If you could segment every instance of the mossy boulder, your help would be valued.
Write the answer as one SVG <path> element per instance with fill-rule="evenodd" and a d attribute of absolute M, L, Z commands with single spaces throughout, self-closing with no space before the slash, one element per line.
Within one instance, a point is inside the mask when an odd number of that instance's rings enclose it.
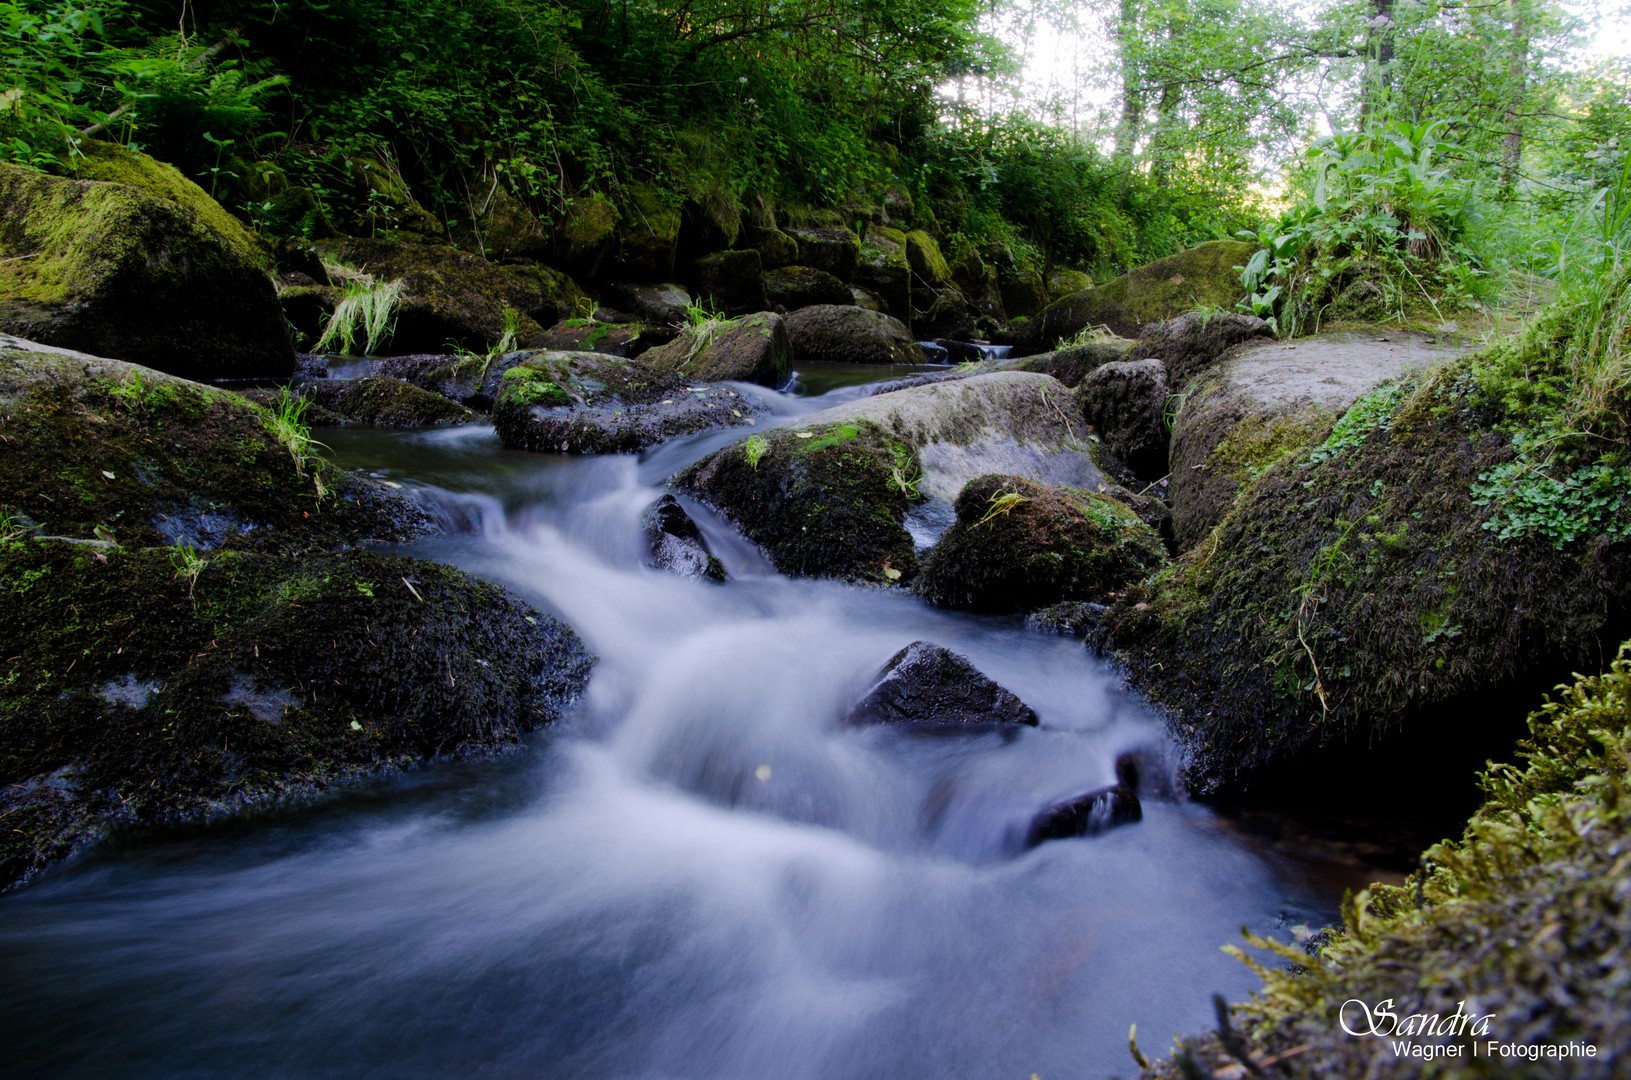
<path fill-rule="evenodd" d="M 338 173 L 338 180 L 348 188 L 349 204 L 357 208 L 353 213 L 340 219 L 338 223 L 344 233 L 377 239 L 432 244 L 446 243 L 449 238 L 445 225 L 419 202 L 393 165 L 371 155 L 357 155 L 345 158 Z"/>
<path fill-rule="evenodd" d="M 765 551 L 779 572 L 793 576 L 832 577 L 850 581 L 892 584 L 909 580 L 918 569 L 914 543 L 903 522 L 915 497 L 911 481 L 918 468 L 911 449 L 870 423 L 812 423 L 792 429 L 774 429 L 722 449 L 680 473 L 675 486 L 720 510 L 752 541 Z"/>
<path fill-rule="evenodd" d="M 0 352 L 0 504 L 50 534 L 88 540 L 107 533 L 133 548 L 180 542 L 201 549 L 230 548 L 279 551 L 327 549 L 367 539 L 405 540 L 423 528 L 423 515 L 390 490 L 331 466 L 303 447 L 292 448 L 275 433 L 272 412 L 232 394 L 125 363 L 75 353 L 26 351 L 12 346 Z"/>
<path fill-rule="evenodd" d="M 682 285 L 673 283 L 650 284 L 626 282 L 609 285 L 603 292 L 603 298 L 614 308 L 628 313 L 653 327 L 676 329 L 685 326 L 692 303 L 691 293 Z"/>
<path fill-rule="evenodd" d="M 548 258 L 553 248 L 553 237 L 549 228 L 532 210 L 501 183 L 488 186 L 466 206 L 467 217 L 452 231 L 453 240 L 460 246 L 492 261 L 519 259 L 534 260 Z"/>
<path fill-rule="evenodd" d="M 846 305 L 852 303 L 853 297 L 849 286 L 830 273 L 810 267 L 792 265 L 764 272 L 764 282 L 767 299 L 772 306 L 787 311 L 818 305 Z"/>
<path fill-rule="evenodd" d="M 965 246 L 951 263 L 953 284 L 979 315 L 998 327 L 1008 320 L 1002 297 L 997 267 L 981 258 L 979 252 L 971 246 Z"/>
<path fill-rule="evenodd" d="M 714 321 L 687 328 L 674 341 L 644 354 L 642 360 L 656 370 L 676 373 L 687 379 L 707 381 L 731 380 L 750 381 L 775 386 L 787 377 L 791 360 L 791 349 L 784 320 L 772 312 L 761 312 L 728 321 Z"/>
<path fill-rule="evenodd" d="M 663 194 L 650 185 L 632 185 L 627 202 L 620 216 L 621 225 L 616 234 L 617 244 L 613 258 L 611 274 L 642 281 L 663 281 L 673 275 L 681 226 L 681 212 Z"/>
<path fill-rule="evenodd" d="M 1056 267 L 1048 276 L 1046 280 L 1047 292 L 1050 297 L 1058 298 L 1093 288 L 1094 284 L 1091 276 L 1078 270 L 1066 267 Z"/>
<path fill-rule="evenodd" d="M 376 375 L 352 380 L 320 379 L 301 382 L 297 392 L 323 410 L 345 420 L 385 427 L 415 427 L 460 424 L 480 421 L 483 417 L 463 405 L 399 379 Z"/>
<path fill-rule="evenodd" d="M 560 262 L 574 272 L 590 278 L 597 276 L 606 265 L 613 248 L 619 216 L 618 208 L 610 201 L 599 195 L 571 198 L 566 202 L 564 214 L 557 227 L 556 248 Z"/>
<path fill-rule="evenodd" d="M 1028 265 L 1014 264 L 998 268 L 998 281 L 1005 312 L 1011 319 L 1026 319 L 1037 314 L 1046 306 L 1048 299 L 1045 283 L 1039 271 Z"/>
<path fill-rule="evenodd" d="M 923 230 L 913 230 L 905 234 L 905 247 L 908 263 L 919 283 L 932 289 L 951 284 L 952 280 L 951 268 L 933 237 Z"/>
<path fill-rule="evenodd" d="M 540 265 L 500 266 L 471 253 L 443 244 L 429 244 L 348 237 L 314 244 L 324 260 L 367 274 L 377 282 L 402 281 L 402 294 L 391 335 L 384 346 L 397 354 L 451 352 L 459 348 L 483 352 L 502 341 L 508 326 L 505 311 L 508 307 L 522 343 L 564 318 L 573 316 L 584 294 L 568 275 Z"/>
<path fill-rule="evenodd" d="M 582 317 L 574 317 L 562 321 L 532 337 L 527 343 L 528 348 L 555 351 L 587 351 L 632 358 L 643 354 L 653 343 L 644 326 L 638 322 L 609 323 Z"/>
<path fill-rule="evenodd" d="M 1165 364 L 1169 380 L 1175 388 L 1180 389 L 1194 376 L 1211 366 L 1236 346 L 1249 341 L 1273 338 L 1272 329 L 1264 319 L 1239 313 L 1197 313 L 1191 312 L 1147 326 L 1128 350 L 1129 359 L 1159 358 Z"/>
<path fill-rule="evenodd" d="M 735 316 L 768 309 L 769 304 L 765 289 L 763 269 L 759 252 L 750 250 L 722 251 L 703 257 L 691 265 L 691 278 L 697 296 L 716 310 Z"/>
<path fill-rule="evenodd" d="M 859 256 L 855 282 L 880 297 L 883 304 L 882 311 L 906 322 L 911 316 L 911 268 L 906 255 L 906 234 L 898 229 L 875 226 L 868 229 Z"/>
<path fill-rule="evenodd" d="M 1126 359 L 1134 355 L 1130 350 L 1131 342 L 1112 339 L 1106 341 L 1067 347 L 1041 354 L 1002 360 L 996 363 L 1003 369 L 1038 372 L 1050 375 L 1068 387 L 1075 387 L 1100 366 Z"/>
<path fill-rule="evenodd" d="M 785 319 L 795 362 L 835 362 L 873 364 L 919 364 L 924 362 L 923 354 L 905 325 L 893 317 L 852 305 L 814 305 L 791 313 Z"/>
<path fill-rule="evenodd" d="M 1093 426 L 1105 448 L 1122 461 L 1140 480 L 1153 482 L 1168 473 L 1168 385 L 1165 367 L 1159 359 L 1115 361 L 1098 367 L 1077 386 L 1076 399 L 1083 416 Z"/>
<path fill-rule="evenodd" d="M 1092 326 L 1106 326 L 1116 335 L 1136 338 L 1147 323 L 1168 319 L 1196 308 L 1231 308 L 1245 295 L 1236 266 L 1245 264 L 1257 247 L 1244 241 L 1222 240 L 1210 242 L 1148 264 L 1109 282 L 1058 299 L 1026 322 L 1018 334 L 1018 348 L 1026 352 L 1044 352 Z"/>
<path fill-rule="evenodd" d="M 505 447 L 546 452 L 584 454 L 635 453 L 664 439 L 717 427 L 751 424 L 764 406 L 722 384 L 697 386 L 677 372 L 661 370 L 642 361 L 584 352 L 539 352 L 508 355 L 491 416 Z"/>
<path fill-rule="evenodd" d="M 749 225 L 744 227 L 742 247 L 757 250 L 760 254 L 763 268 L 768 270 L 794 264 L 799 261 L 799 243 L 791 236 L 772 225 Z"/>
<path fill-rule="evenodd" d="M 1375 389 L 1349 407 L 1327 437 L 1267 465 L 1244 486 L 1212 533 L 1115 610 L 1104 635 L 1143 691 L 1170 711 L 1172 734 L 1186 747 L 1191 788 L 1204 792 L 1260 788 L 1265 795 L 1308 798 L 1389 783 L 1414 799 L 1499 750 L 1513 705 L 1612 648 L 1631 627 L 1631 481 L 1621 466 L 1526 466 L 1505 418 L 1513 400 L 1479 383 L 1485 360 L 1473 358 Z"/>
<path fill-rule="evenodd" d="M 294 355 L 268 271 L 270 257 L 264 246 L 244 242 L 241 227 L 231 234 L 215 229 L 201 209 L 220 211 L 195 185 L 189 193 L 181 182 L 163 196 L 123 183 L 55 177 L 13 165 L 0 165 L 0 330 L 43 343 L 121 359 L 191 378 L 282 377 L 293 371 Z"/>
<path fill-rule="evenodd" d="M 860 239 L 849 228 L 828 226 L 806 226 L 789 229 L 789 233 L 799 246 L 799 264 L 824 272 L 845 283 L 855 280 L 861 247 Z"/>
<path fill-rule="evenodd" d="M 1251 938 L 1244 943 L 1273 951 L 1290 964 L 1252 965 L 1265 984 L 1250 1001 L 1233 1006 L 1237 1049 L 1259 1062 L 1294 1062 L 1294 1076 L 1424 1076 L 1423 1057 L 1394 1057 L 1391 1041 L 1456 1051 L 1441 1075 L 1460 1077 L 1613 1077 L 1631 1052 L 1631 1023 L 1623 1006 L 1623 967 L 1616 960 L 1631 948 L 1631 923 L 1623 898 L 1628 878 L 1624 853 L 1631 844 L 1631 805 L 1624 797 L 1631 746 L 1631 657 L 1624 646 L 1605 674 L 1576 677 L 1530 718 L 1519 764 L 1490 764 L 1481 777 L 1486 799 L 1456 840 L 1437 844 L 1423 854 L 1423 869 L 1400 886 L 1374 885 L 1345 902 L 1342 923 L 1302 945 Z M 1151 1080 L 1174 1080 L 1236 1065 L 1213 1033 L 1188 1042 L 1191 1069 L 1172 1058 L 1153 1064 L 1143 1075 Z M 1346 1001 L 1376 1006 L 1392 998 L 1394 1019 L 1380 1019 L 1379 1031 L 1399 1038 L 1350 1038 L 1337 1021 Z M 1459 1015 L 1467 1021 L 1439 1022 L 1443 1036 L 1422 1038 L 1422 1019 Z M 1365 1030 L 1363 1013 L 1349 1004 L 1349 1026 Z M 1489 1041 L 1523 1052 L 1489 1055 Z"/>
<path fill-rule="evenodd" d="M 964 487 L 955 502 L 956 521 L 923 557 L 921 573 L 913 584 L 914 591 L 937 604 L 987 611 L 1009 612 L 1026 611 L 1065 601 L 1104 600 L 1165 561 L 1165 550 L 1158 536 L 1123 503 L 1100 493 L 1036 483 L 1021 476 L 981 476 Z"/>
<path fill-rule="evenodd" d="M 1344 409 L 1383 382 L 1449 360 L 1455 352 L 1427 336 L 1400 331 L 1388 334 L 1339 332 L 1284 343 L 1254 335 L 1188 381 L 1175 399 L 1169 468 L 1175 538 L 1182 549 L 1200 543 L 1229 510 L 1241 485 L 1325 434 Z"/>
<path fill-rule="evenodd" d="M 462 754 L 514 745 L 523 733 L 557 717 L 583 689 L 591 661 L 570 629 L 492 585 L 441 565 L 354 550 L 300 557 L 231 551 L 189 561 L 172 548 L 143 548 L 52 539 L 0 540 L 0 590 L 8 615 L 0 623 L 0 810 L 8 826 L 0 842 L 0 888 L 15 884 L 116 830 L 193 821 L 309 796 L 336 783 L 378 774 L 435 755 Z"/>
<path fill-rule="evenodd" d="M 227 239 L 234 249 L 265 269 L 272 269 L 273 255 L 270 246 L 194 182 L 171 164 L 158 161 L 146 154 L 115 143 L 87 139 L 79 145 L 80 154 L 72 157 L 62 166 L 63 173 L 76 179 L 107 182 L 134 187 L 150 195 L 167 199 L 193 211 L 204 224 Z"/>

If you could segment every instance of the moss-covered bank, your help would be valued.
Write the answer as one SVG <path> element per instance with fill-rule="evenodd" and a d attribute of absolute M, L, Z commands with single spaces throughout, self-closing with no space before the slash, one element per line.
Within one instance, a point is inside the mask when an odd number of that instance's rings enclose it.
<path fill-rule="evenodd" d="M 1277 947 L 1290 966 L 1258 969 L 1266 984 L 1251 1002 L 1235 1007 L 1231 1027 L 1242 1037 L 1235 1047 L 1272 1075 L 1304 1077 L 1621 1077 L 1631 1048 L 1631 996 L 1623 958 L 1631 947 L 1631 786 L 1631 647 L 1630 642 L 1604 675 L 1577 678 L 1529 720 L 1530 738 L 1522 748 L 1523 766 L 1492 765 L 1483 776 L 1486 800 L 1458 841 L 1439 844 L 1424 855 L 1424 870 L 1403 887 L 1374 887 L 1345 905 L 1345 926 L 1308 951 Z M 1343 1004 L 1357 999 L 1376 1009 L 1391 1000 L 1394 1019 L 1377 1021 L 1382 1037 L 1349 1037 L 1338 1022 Z M 1192 1066 L 1242 1073 L 1243 1067 L 1215 1033 L 1178 1049 Z M 1432 1060 L 1393 1054 L 1394 1041 L 1457 1051 Z M 1196 1074 L 1174 1058 L 1147 1070 L 1145 1076 L 1174 1080 Z M 1532 1057 L 1488 1053 L 1489 1042 L 1527 1047 Z M 1546 1047 L 1593 1046 L 1592 1055 L 1550 1056 Z M 1366 1030 L 1366 1016 L 1348 1004 L 1348 1026 Z"/>
<path fill-rule="evenodd" d="M 51 534 L 83 539 L 109 534 L 130 547 L 183 542 L 202 549 L 221 547 L 268 550 L 329 549 L 365 539 L 404 540 L 422 528 L 423 515 L 395 493 L 331 466 L 279 428 L 273 412 L 235 395 L 126 363 L 82 355 L 0 349 L 0 507 Z"/>
<path fill-rule="evenodd" d="M 205 818 L 271 800 L 308 794 L 335 782 L 433 755 L 506 745 L 555 716 L 581 690 L 590 662 L 572 631 L 493 586 L 443 566 L 356 550 L 300 558 L 241 552 L 212 553 L 204 560 L 177 548 L 141 548 L 14 536 L 0 544 L 0 650 L 0 811 L 8 827 L 0 838 L 0 888 L 9 886 L 117 827 Z"/>
<path fill-rule="evenodd" d="M 796 576 L 821 576 L 885 584 L 908 581 L 919 569 L 913 542 L 903 523 L 916 494 L 921 470 L 915 451 L 868 421 L 772 430 L 719 451 L 681 473 L 675 485 L 726 513 L 748 538 L 765 550 L 780 573 Z"/>

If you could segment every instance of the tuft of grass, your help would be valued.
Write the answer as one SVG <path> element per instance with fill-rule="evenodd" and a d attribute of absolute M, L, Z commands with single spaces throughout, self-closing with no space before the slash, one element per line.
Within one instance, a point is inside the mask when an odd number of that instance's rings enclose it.
<path fill-rule="evenodd" d="M 1030 498 L 1017 491 L 1002 490 L 992 495 L 985 515 L 977 522 L 975 526 L 983 525 L 999 516 L 1006 516 L 1022 504 L 1030 502 Z"/>
<path fill-rule="evenodd" d="M 746 439 L 742 445 L 744 456 L 750 468 L 756 470 L 759 463 L 768 449 L 768 442 L 764 436 L 756 434 Z"/>
<path fill-rule="evenodd" d="M 202 557 L 191 544 L 180 544 L 172 549 L 171 556 L 176 571 L 175 578 L 187 581 L 189 598 L 196 605 L 194 594 L 197 582 L 199 577 L 208 564 L 208 560 Z"/>
<path fill-rule="evenodd" d="M 360 339 L 363 343 L 363 353 L 370 353 L 394 331 L 396 311 L 403 291 L 403 284 L 400 280 L 379 284 L 360 279 L 347 284 L 341 300 L 313 349 L 317 352 L 331 351 L 330 346 L 338 344 L 338 352 L 351 354 Z"/>
<path fill-rule="evenodd" d="M 922 478 L 921 468 L 908 448 L 900 442 L 892 442 L 889 447 L 891 456 L 890 473 L 887 483 L 890 488 L 904 495 L 912 501 L 922 497 L 919 488 Z"/>
<path fill-rule="evenodd" d="M 309 425 L 304 418 L 308 403 L 304 397 L 293 393 L 286 387 L 266 422 L 267 429 L 273 436 L 290 454 L 298 474 L 304 477 L 306 467 L 314 458 L 311 447 L 324 445 L 311 437 Z M 323 490 L 319 477 L 319 492 Z"/>

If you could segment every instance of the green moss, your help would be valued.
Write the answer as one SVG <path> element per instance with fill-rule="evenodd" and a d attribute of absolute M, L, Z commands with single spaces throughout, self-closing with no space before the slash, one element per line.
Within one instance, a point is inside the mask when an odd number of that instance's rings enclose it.
<path fill-rule="evenodd" d="M 949 265 L 934 238 L 922 230 L 915 230 L 904 234 L 903 238 L 907 260 L 914 274 L 931 286 L 938 286 L 951 282 L 952 276 Z"/>
<path fill-rule="evenodd" d="M 443 566 L 359 551 L 296 558 L 237 552 L 213 554 L 190 576 L 171 549 L 139 549 L 23 538 L 0 543 L 0 594 L 13 617 L 0 622 L 0 790 L 9 831 L 0 841 L 0 888 L 116 826 L 194 818 L 306 790 L 426 756 L 511 743 L 523 732 L 552 718 L 581 688 L 590 662 L 570 631 L 490 585 Z"/>
<path fill-rule="evenodd" d="M 1305 951 L 1251 937 L 1247 943 L 1274 951 L 1293 964 L 1274 971 L 1249 960 L 1266 984 L 1250 1002 L 1236 1007 L 1236 1024 L 1259 1059 L 1287 1056 L 1296 1076 L 1368 1076 L 1393 1059 L 1386 1039 L 1348 1038 L 1335 1021 L 1343 1002 L 1358 999 L 1374 1006 L 1392 997 L 1397 1016 L 1473 1014 L 1492 1018 L 1474 1037 L 1471 1024 L 1441 1041 L 1461 1048 L 1458 1056 L 1438 1059 L 1438 1077 L 1610 1075 L 1631 1051 L 1631 1023 L 1623 1006 L 1624 968 L 1618 960 L 1631 946 L 1631 916 L 1624 902 L 1627 845 L 1631 840 L 1631 794 L 1626 777 L 1631 755 L 1631 647 L 1629 642 L 1604 675 L 1578 676 L 1529 719 L 1530 739 L 1522 748 L 1523 765 L 1491 765 L 1483 778 L 1487 798 L 1457 841 L 1441 843 L 1424 854 L 1424 869 L 1402 887 L 1373 886 L 1345 904 L 1343 928 L 1326 933 L 1320 946 Z M 1472 1053 L 1471 1043 L 1492 1040 L 1541 1046 L 1578 1042 L 1595 1046 L 1594 1058 L 1529 1060 Z M 1190 1051 L 1214 1069 L 1230 1062 L 1214 1035 Z M 1185 1071 L 1170 1059 L 1153 1068 L 1153 1075 L 1175 1080 Z"/>
<path fill-rule="evenodd" d="M 1104 600 L 1165 561 L 1165 549 L 1155 532 L 1122 503 L 1097 493 L 1051 486 L 1012 476 L 986 476 L 967 483 L 955 502 L 957 520 L 927 554 L 913 590 L 938 604 L 992 611 L 1030 610 L 1069 600 Z"/>
<path fill-rule="evenodd" d="M 1316 408 L 1303 411 L 1267 416 L 1252 416 L 1233 427 L 1217 446 L 1208 460 L 1208 466 L 1223 471 L 1239 485 L 1255 479 L 1273 466 L 1305 449 L 1327 432 L 1331 426 L 1330 415 Z"/>
<path fill-rule="evenodd" d="M 102 181 L 135 187 L 149 194 L 172 201 L 196 214 L 204 223 L 227 239 L 240 255 L 267 270 L 273 269 L 274 261 L 270 246 L 172 165 L 157 161 L 145 154 L 117 144 L 90 140 L 81 144 L 82 157 L 70 158 L 63 170 L 74 178 Z"/>
<path fill-rule="evenodd" d="M 917 556 L 903 521 L 913 497 L 892 480 L 901 467 L 901 448 L 872 423 L 819 425 L 796 432 L 783 429 L 765 433 L 750 449 L 739 443 L 719 451 L 681 473 L 675 485 L 721 509 L 754 542 L 765 550 L 779 571 L 793 576 L 817 576 L 878 583 L 905 582 L 917 572 Z M 908 452 L 907 469 L 921 470 L 915 456 Z"/>
<path fill-rule="evenodd" d="M 402 380 L 380 376 L 371 376 L 354 380 L 325 380 L 305 384 L 299 389 L 304 396 L 327 411 L 347 420 L 390 427 L 412 427 L 464 423 L 480 419 L 479 414 L 455 402 Z"/>

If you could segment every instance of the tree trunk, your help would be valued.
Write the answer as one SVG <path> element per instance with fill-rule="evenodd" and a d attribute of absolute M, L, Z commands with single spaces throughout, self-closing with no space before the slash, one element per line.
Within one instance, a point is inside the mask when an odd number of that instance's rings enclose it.
<path fill-rule="evenodd" d="M 1509 63 L 1510 101 L 1507 111 L 1507 131 L 1503 139 L 1502 188 L 1509 192 L 1517 180 L 1521 161 L 1524 133 L 1523 107 L 1525 99 L 1527 58 L 1530 29 L 1524 0 L 1509 0 L 1509 6 L 1512 32 L 1512 51 Z"/>
<path fill-rule="evenodd" d="M 1395 55 L 1393 11 L 1395 0 L 1371 0 L 1372 17 L 1368 26 L 1367 40 L 1369 57 L 1366 64 L 1365 85 L 1361 105 L 1361 117 L 1367 119 L 1374 117 L 1383 107 L 1392 82 L 1391 70 Z"/>
<path fill-rule="evenodd" d="M 1121 71 L 1122 93 L 1120 120 L 1116 129 L 1114 159 L 1125 170 L 1130 170 L 1144 111 L 1141 74 L 1134 44 L 1136 40 L 1138 15 L 1136 0 L 1120 0 L 1118 25 L 1115 34 Z"/>

